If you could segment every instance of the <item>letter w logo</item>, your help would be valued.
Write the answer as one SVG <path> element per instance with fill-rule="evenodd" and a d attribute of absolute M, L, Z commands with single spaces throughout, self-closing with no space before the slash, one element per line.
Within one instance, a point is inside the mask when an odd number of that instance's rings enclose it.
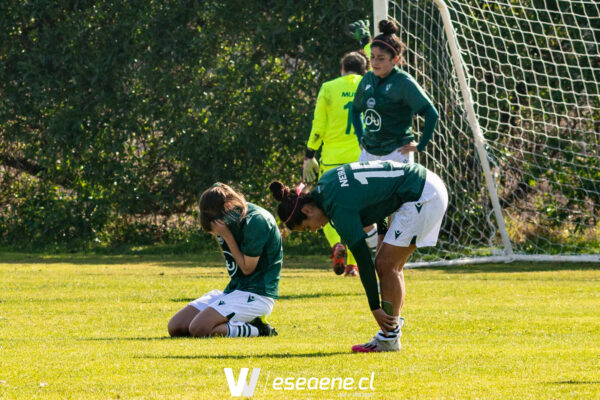
<path fill-rule="evenodd" d="M 260 372 L 260 368 L 253 368 L 253 369 L 249 385 L 247 382 L 247 377 L 249 368 L 241 368 L 240 372 L 239 379 L 235 382 L 232 368 L 224 368 L 224 370 L 227 380 L 232 397 L 242 397 L 240 396 L 248 397 L 252 396 L 256 387 Z"/>

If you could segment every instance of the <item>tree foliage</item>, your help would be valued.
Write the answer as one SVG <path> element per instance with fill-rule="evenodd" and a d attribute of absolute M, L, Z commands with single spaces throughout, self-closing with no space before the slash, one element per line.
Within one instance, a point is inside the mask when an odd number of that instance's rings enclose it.
<path fill-rule="evenodd" d="M 10 1 L 0 4 L 0 148 L 1 191 L 0 240 L 12 243 L 56 243 L 89 242 L 113 222 L 129 217 L 165 217 L 191 212 L 199 193 L 215 181 L 232 182 L 253 201 L 262 201 L 269 181 L 274 178 L 297 179 L 299 155 L 308 135 L 316 94 L 322 82 L 339 74 L 339 58 L 355 44 L 341 32 L 347 23 L 366 16 L 372 5 L 368 1 L 258 2 L 224 1 L 35 1 Z"/>

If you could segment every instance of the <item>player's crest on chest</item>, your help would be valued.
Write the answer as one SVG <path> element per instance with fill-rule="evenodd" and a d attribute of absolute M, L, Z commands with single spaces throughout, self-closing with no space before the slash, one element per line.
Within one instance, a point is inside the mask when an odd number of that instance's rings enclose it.
<path fill-rule="evenodd" d="M 376 102 L 375 98 L 372 97 L 367 100 L 366 104 L 368 108 L 374 108 L 376 104 Z"/>
<path fill-rule="evenodd" d="M 235 275 L 238 270 L 238 266 L 232 254 L 228 251 L 223 251 L 225 258 L 225 262 L 229 276 L 232 277 Z"/>
<path fill-rule="evenodd" d="M 382 124 L 382 120 L 380 114 L 372 108 L 368 108 L 364 114 L 364 121 L 367 128 L 370 132 L 376 132 L 380 131 Z"/>

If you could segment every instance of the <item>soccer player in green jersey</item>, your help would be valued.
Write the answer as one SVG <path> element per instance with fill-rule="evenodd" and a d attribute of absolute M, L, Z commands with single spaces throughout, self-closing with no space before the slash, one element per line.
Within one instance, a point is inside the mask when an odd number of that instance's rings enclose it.
<path fill-rule="evenodd" d="M 382 20 L 379 24 L 379 29 L 382 33 L 371 41 L 371 59 L 372 70 L 365 74 L 358 87 L 353 101 L 352 120 L 356 133 L 363 148 L 358 161 L 393 160 L 401 162 L 412 162 L 414 152 L 422 152 L 431 139 L 439 117 L 437 111 L 421 86 L 407 73 L 396 67 L 405 63 L 403 56 L 405 45 L 395 34 L 399 27 L 392 21 Z M 418 143 L 412 130 L 413 119 L 416 114 L 424 116 L 425 122 Z"/>
<path fill-rule="evenodd" d="M 437 175 L 418 164 L 406 164 L 393 161 L 373 161 L 347 164 L 325 172 L 312 192 L 304 192 L 302 184 L 293 191 L 279 182 L 272 182 L 269 189 L 280 203 L 277 211 L 280 218 L 292 230 L 317 230 L 328 222 L 332 224 L 356 257 L 361 281 L 365 289 L 372 314 L 381 329 L 370 342 L 351 347 L 356 352 L 398 351 L 400 346 L 401 327 L 404 321 L 400 316 L 405 294 L 403 266 L 417 247 L 435 246 L 448 201 L 446 186 Z M 363 227 L 376 222 L 381 235 L 382 242 L 373 263 L 365 238 Z M 389 228 L 386 233 L 379 222 L 391 214 Z M 381 290 L 381 301 L 378 291 L 376 274 L 378 276 Z"/>
<path fill-rule="evenodd" d="M 352 102 L 358 84 L 368 69 L 368 61 L 365 55 L 359 52 L 352 52 L 344 55 L 341 61 L 341 76 L 337 78 L 326 82 L 322 85 L 318 95 L 311 132 L 308 141 L 303 167 L 303 180 L 308 183 L 313 182 L 326 171 L 347 163 L 357 161 L 361 151 L 352 126 L 351 117 Z M 334 271 L 339 275 L 343 273 L 347 276 L 357 276 L 356 262 L 351 252 L 347 252 L 334 228 L 328 224 L 322 229 L 331 247 Z M 376 246 L 376 227 L 372 226 L 369 230 L 372 239 L 371 246 Z M 320 164 L 315 158 L 315 152 L 321 148 Z"/>
<path fill-rule="evenodd" d="M 203 193 L 200 198 L 200 221 L 203 229 L 216 236 L 225 258 L 225 263 L 231 280 L 224 291 L 213 290 L 187 305 L 173 316 L 168 323 L 168 331 L 171 336 L 192 336 L 197 337 L 216 336 L 239 337 L 270 336 L 278 334 L 266 321 L 265 317 L 271 313 L 277 295 L 283 256 L 281 236 L 275 219 L 269 212 L 258 206 L 246 201 L 243 196 L 225 184 L 217 183 Z"/>

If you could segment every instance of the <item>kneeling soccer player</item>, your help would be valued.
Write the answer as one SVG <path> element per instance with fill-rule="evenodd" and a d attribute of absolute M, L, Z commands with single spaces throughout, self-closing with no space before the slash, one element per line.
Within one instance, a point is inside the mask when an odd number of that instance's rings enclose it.
<path fill-rule="evenodd" d="M 292 190 L 279 182 L 271 182 L 270 189 L 279 202 L 278 215 L 289 229 L 298 231 L 309 230 L 316 231 L 328 222 L 332 224 L 353 253 L 358 263 L 359 274 L 367 295 L 370 308 L 375 319 L 381 329 L 369 343 L 352 346 L 354 352 L 398 351 L 400 347 L 401 328 L 404 321 L 400 316 L 405 294 L 403 266 L 417 247 L 435 246 L 448 202 L 448 195 L 445 185 L 437 175 L 418 164 L 406 164 L 393 161 L 372 161 L 347 164 L 325 172 L 312 192 L 303 192 L 304 184 Z M 376 255 L 374 265 L 365 240 L 366 236 L 363 227 L 377 222 L 383 242 Z M 383 220 L 390 214 L 390 225 L 387 232 L 383 232 Z M 376 273 L 379 278 L 381 293 L 381 302 L 378 292 Z"/>
<path fill-rule="evenodd" d="M 283 257 L 281 236 L 274 217 L 267 211 L 260 207 L 246 201 L 243 195 L 235 191 L 228 185 L 217 183 L 202 194 L 200 198 L 200 221 L 203 229 L 216 236 L 225 258 L 226 267 L 231 279 L 224 291 L 213 290 L 189 304 L 174 315 L 167 324 L 170 336 L 190 336 L 199 337 L 216 336 L 239 337 L 270 336 L 278 334 L 266 321 L 266 316 L 272 312 L 274 301 L 278 296 L 278 287 Z"/>

